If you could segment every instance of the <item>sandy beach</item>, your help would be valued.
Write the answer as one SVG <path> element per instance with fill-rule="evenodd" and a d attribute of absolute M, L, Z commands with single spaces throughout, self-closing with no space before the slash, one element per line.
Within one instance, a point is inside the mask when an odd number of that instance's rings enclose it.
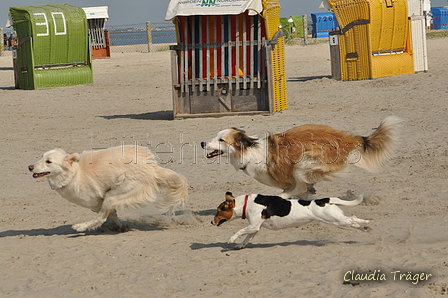
<path fill-rule="evenodd" d="M 429 72 L 357 81 L 338 81 L 331 79 L 329 44 L 287 46 L 285 50 L 289 109 L 272 115 L 243 116 L 173 120 L 170 51 L 147 53 L 112 53 L 112 59 L 94 60 L 94 84 L 33 90 L 15 90 L 11 56 L 0 57 L 1 150 L 0 217 L 0 297 L 435 297 L 448 294 L 448 168 L 448 46 L 448 38 L 428 39 Z M 206 159 L 199 142 L 212 138 L 219 130 L 236 126 L 252 134 L 277 133 L 302 124 L 323 124 L 355 134 L 368 135 L 385 118 L 392 115 L 405 118 L 396 155 L 379 173 L 370 173 L 353 166 L 342 179 L 316 184 L 317 197 L 343 196 L 348 189 L 367 198 L 362 204 L 354 207 L 341 207 L 347 215 L 373 219 L 370 233 L 314 222 L 303 226 L 276 231 L 262 229 L 245 250 L 235 250 L 226 240 L 248 223 L 241 219 L 216 227 L 209 224 L 226 191 L 239 195 L 248 193 L 279 194 L 280 190 L 262 184 L 234 168 L 224 160 L 219 163 Z M 100 229 L 83 233 L 74 232 L 71 225 L 93 219 L 95 215 L 92 211 L 70 203 L 51 190 L 45 179 L 33 179 L 26 166 L 39 160 L 44 152 L 57 147 L 74 152 L 135 143 L 147 146 L 156 154 L 160 165 L 183 174 L 189 182 L 188 210 L 173 217 L 155 214 L 150 208 L 118 211 L 118 215 L 129 228 L 123 233 L 104 232 Z M 370 275 L 370 281 L 356 281 L 356 274 Z"/>

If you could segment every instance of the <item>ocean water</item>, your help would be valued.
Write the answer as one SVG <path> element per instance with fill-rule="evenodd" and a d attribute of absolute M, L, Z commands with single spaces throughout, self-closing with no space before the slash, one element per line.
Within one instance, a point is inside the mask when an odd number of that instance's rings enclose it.
<path fill-rule="evenodd" d="M 137 44 L 148 44 L 147 31 L 136 31 L 114 30 L 109 30 L 110 42 L 110 46 L 130 45 Z M 173 30 L 153 31 L 152 34 L 153 44 L 173 43 L 177 43 L 176 38 L 176 33 L 174 29 Z"/>

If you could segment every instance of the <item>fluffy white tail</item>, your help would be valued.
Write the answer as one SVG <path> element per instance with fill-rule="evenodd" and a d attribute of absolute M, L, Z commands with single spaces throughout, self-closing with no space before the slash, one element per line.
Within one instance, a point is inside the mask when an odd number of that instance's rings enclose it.
<path fill-rule="evenodd" d="M 172 213 L 177 209 L 184 209 L 185 207 L 188 195 L 188 185 L 186 179 L 181 175 L 168 169 L 171 172 L 169 176 L 168 174 L 164 183 L 164 192 L 160 198 L 156 203 L 159 209 Z"/>

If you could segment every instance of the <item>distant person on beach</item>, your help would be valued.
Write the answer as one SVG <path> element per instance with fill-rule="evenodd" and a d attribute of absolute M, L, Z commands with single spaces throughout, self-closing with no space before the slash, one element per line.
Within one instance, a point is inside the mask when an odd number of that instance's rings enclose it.
<path fill-rule="evenodd" d="M 11 33 L 8 39 L 8 50 L 10 50 L 11 52 L 12 48 L 13 38 L 13 34 Z"/>
<path fill-rule="evenodd" d="M 8 45 L 8 38 L 6 34 L 4 32 L 3 37 L 3 49 L 6 50 Z"/>

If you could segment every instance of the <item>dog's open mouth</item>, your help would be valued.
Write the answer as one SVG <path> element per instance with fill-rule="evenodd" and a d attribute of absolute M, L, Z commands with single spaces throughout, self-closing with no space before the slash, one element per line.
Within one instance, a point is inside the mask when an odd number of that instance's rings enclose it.
<path fill-rule="evenodd" d="M 217 225 L 218 226 L 222 225 L 222 224 L 228 220 L 225 219 L 221 219 Z"/>
<path fill-rule="evenodd" d="M 50 172 L 44 172 L 42 173 L 34 173 L 33 176 L 32 174 L 33 178 L 38 178 L 43 177 L 50 174 Z"/>
<path fill-rule="evenodd" d="M 224 151 L 220 150 L 215 150 L 211 152 L 206 155 L 207 158 L 211 158 L 224 154 Z"/>

